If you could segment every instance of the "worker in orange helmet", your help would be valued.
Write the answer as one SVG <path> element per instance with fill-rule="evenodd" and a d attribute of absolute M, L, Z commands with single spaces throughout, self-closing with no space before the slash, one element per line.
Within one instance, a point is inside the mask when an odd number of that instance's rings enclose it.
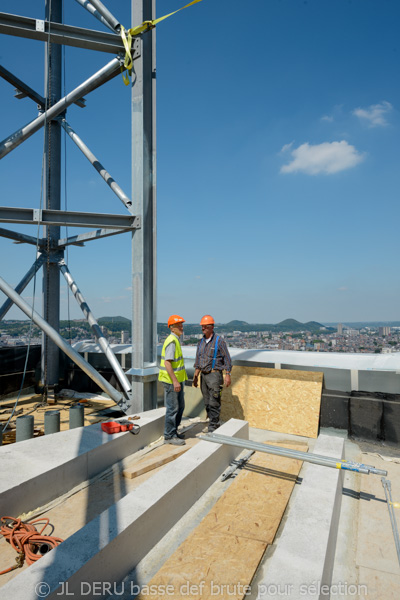
<path fill-rule="evenodd" d="M 183 324 L 185 321 L 180 315 L 171 315 L 168 320 L 168 326 L 171 332 L 164 342 L 162 349 L 159 376 L 159 381 L 163 382 L 164 390 L 164 398 L 166 409 L 164 436 L 165 443 L 176 445 L 185 445 L 184 434 L 178 434 L 178 428 L 181 422 L 185 404 L 184 399 L 184 388 L 185 382 L 188 378 L 185 369 L 181 346 L 179 339 L 183 332 Z"/>
<path fill-rule="evenodd" d="M 225 387 L 231 386 L 231 376 L 232 362 L 225 342 L 223 338 L 215 334 L 214 329 L 215 321 L 211 315 L 204 315 L 200 322 L 202 328 L 203 336 L 198 344 L 194 366 L 195 370 L 193 381 L 194 388 L 198 386 L 198 378 L 201 372 L 201 390 L 203 397 L 207 414 L 209 419 L 208 432 L 212 432 L 219 427 L 220 423 L 221 399 L 222 390 L 224 383 L 223 371 L 225 370 Z"/>

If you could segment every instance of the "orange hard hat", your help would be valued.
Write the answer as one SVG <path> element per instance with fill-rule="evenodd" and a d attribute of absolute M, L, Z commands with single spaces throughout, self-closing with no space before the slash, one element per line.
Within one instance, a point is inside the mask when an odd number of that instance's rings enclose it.
<path fill-rule="evenodd" d="M 171 315 L 168 320 L 168 327 L 172 327 L 170 326 L 176 324 L 180 323 L 184 323 L 185 321 L 181 316 L 177 315 Z"/>
<path fill-rule="evenodd" d="M 215 324 L 215 322 L 212 316 L 210 315 L 204 315 L 201 320 L 200 323 L 200 325 Z"/>

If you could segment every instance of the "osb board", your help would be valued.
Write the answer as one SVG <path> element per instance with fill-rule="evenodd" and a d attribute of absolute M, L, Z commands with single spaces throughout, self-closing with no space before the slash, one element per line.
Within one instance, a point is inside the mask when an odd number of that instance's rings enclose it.
<path fill-rule="evenodd" d="M 257 367 L 239 367 L 235 366 L 232 371 L 232 385 L 228 388 L 223 387 L 221 417 L 224 421 L 234 418 L 247 420 L 251 426 L 272 431 L 298 435 L 313 438 L 318 437 L 318 428 L 323 378 L 323 373 L 301 371 L 268 369 Z"/>
<path fill-rule="evenodd" d="M 186 452 L 200 441 L 196 438 L 188 438 L 184 446 L 179 446 L 177 447 L 169 444 L 165 444 L 155 449 L 150 453 L 136 462 L 128 468 L 123 470 L 123 477 L 130 479 L 137 477 L 149 471 L 153 470 L 174 460 Z"/>
<path fill-rule="evenodd" d="M 138 598 L 145 600 L 150 589 L 153 600 L 165 598 L 166 589 L 174 599 L 199 600 L 212 597 L 221 600 L 241 600 L 245 597 L 255 572 L 268 544 L 272 543 L 285 509 L 302 463 L 296 460 L 256 452 L 246 469 L 242 470 L 213 508 L 198 526 L 167 561 L 142 591 Z M 305 451 L 308 446 L 287 443 L 283 446 Z"/>

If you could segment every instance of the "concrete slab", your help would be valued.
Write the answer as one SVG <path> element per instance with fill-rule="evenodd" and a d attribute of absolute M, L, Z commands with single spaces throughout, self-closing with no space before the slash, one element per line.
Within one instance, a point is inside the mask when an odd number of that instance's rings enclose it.
<path fill-rule="evenodd" d="M 286 597 L 294 599 L 307 597 L 309 599 L 327 597 L 323 586 L 329 586 L 331 582 L 336 542 L 337 527 L 339 518 L 342 487 L 342 472 L 339 470 L 306 463 L 299 474 L 303 482 L 298 490 L 274 553 L 266 562 L 262 579 L 258 584 L 257 600 Z M 334 436 L 320 435 L 313 449 L 313 453 L 342 459 L 345 439 Z"/>
<path fill-rule="evenodd" d="M 61 598 L 73 595 L 100 598 L 109 595 L 123 578 L 192 506 L 239 453 L 240 449 L 202 441 L 174 462 L 169 464 L 60 545 L 1 588 L 1 597 L 11 597 L 35 600 L 41 595 L 50 598 Z M 220 428 L 221 433 L 248 439 L 248 424 L 242 421 L 231 420 Z"/>
<path fill-rule="evenodd" d="M 400 574 L 387 574 L 387 573 L 369 568 L 360 567 L 359 572 L 359 577 L 360 583 L 352 588 L 357 591 L 357 594 L 352 595 L 360 600 L 398 600 L 400 596 Z"/>
<path fill-rule="evenodd" d="M 141 413 L 139 422 L 141 427 L 139 435 L 135 436 L 128 432 L 110 435 L 102 431 L 100 423 L 89 426 L 66 431 L 0 447 L 0 511 L 2 515 L 16 516 L 33 510 L 58 497 L 80 483 L 93 477 L 113 464 L 147 445 L 163 434 L 165 408 Z"/>

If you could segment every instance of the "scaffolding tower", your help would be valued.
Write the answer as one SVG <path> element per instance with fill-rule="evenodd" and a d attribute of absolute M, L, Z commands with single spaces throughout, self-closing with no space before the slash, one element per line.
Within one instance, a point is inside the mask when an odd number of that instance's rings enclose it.
<path fill-rule="evenodd" d="M 133 77 L 131 86 L 132 160 L 132 193 L 129 198 L 67 121 L 67 111 L 72 105 L 85 106 L 85 96 L 106 83 L 126 69 L 125 50 L 121 34 L 121 23 L 100 0 L 75 0 L 111 31 L 104 32 L 63 24 L 63 0 L 45 0 L 45 20 L 0 13 L 0 33 L 45 42 L 45 83 L 43 96 L 0 64 L 0 76 L 16 88 L 18 97 L 29 97 L 39 108 L 38 116 L 0 142 L 0 160 L 39 130 L 45 129 L 43 193 L 43 208 L 26 208 L 0 207 L 0 223 L 31 224 L 42 227 L 43 236 L 38 238 L 0 227 L 0 236 L 37 247 L 37 259 L 14 289 L 0 276 L 0 289 L 8 298 L 0 308 L 0 320 L 15 303 L 42 331 L 41 381 L 45 392 L 59 383 L 60 350 L 64 352 L 119 405 L 124 412 L 148 410 L 156 407 L 157 352 L 156 291 L 156 217 L 155 30 L 151 28 L 132 38 L 131 47 Z M 132 365 L 129 380 L 97 322 L 66 263 L 65 250 L 69 245 L 82 246 L 86 243 L 122 233 L 130 233 L 132 238 Z M 125 207 L 124 214 L 104 214 L 61 210 L 61 150 L 62 130 L 77 146 Z M 92 329 L 98 344 L 106 356 L 118 380 L 121 391 L 117 390 L 62 338 L 59 332 L 60 314 L 60 272 L 63 276 Z M 114 55 L 111 61 L 74 89 L 62 97 L 62 44 Z M 43 272 L 43 298 L 42 317 L 20 295 L 40 268 Z M 132 22 L 139 25 L 155 18 L 155 0 L 131 0 Z M 60 238 L 60 226 L 93 228 L 78 235 Z"/>

